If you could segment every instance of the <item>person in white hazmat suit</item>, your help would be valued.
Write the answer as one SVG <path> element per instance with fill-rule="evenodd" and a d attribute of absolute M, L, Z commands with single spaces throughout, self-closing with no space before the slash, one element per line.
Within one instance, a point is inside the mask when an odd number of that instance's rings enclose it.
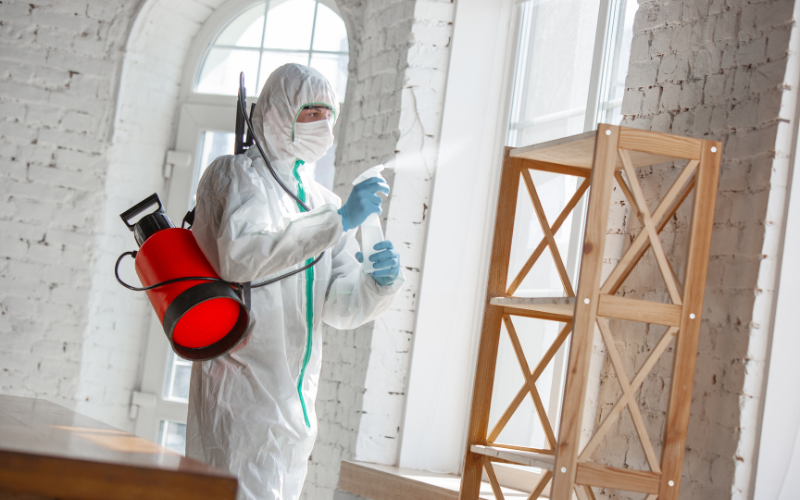
<path fill-rule="evenodd" d="M 251 290 L 251 313 L 254 325 L 248 337 L 230 353 L 209 361 L 193 363 L 191 379 L 187 431 L 187 455 L 235 474 L 239 480 L 239 500 L 295 500 L 300 496 L 317 430 L 315 403 L 321 367 L 323 322 L 337 329 L 353 329 L 374 319 L 389 308 L 404 282 L 398 255 L 387 240 L 375 246 L 383 249 L 371 258 L 380 269 L 373 274 L 364 274 L 354 228 L 372 213 L 380 213 L 380 199 L 375 191 L 388 192 L 388 186 L 374 178 L 356 186 L 340 211 L 341 199 L 314 181 L 302 166 L 320 159 L 333 143 L 332 126 L 339 107 L 332 87 L 320 73 L 303 65 L 289 64 L 274 70 L 261 92 L 253 116 L 253 130 L 277 174 L 311 210 L 305 213 L 271 176 L 255 145 L 241 155 L 219 157 L 208 168 L 199 183 L 193 233 L 200 247 L 224 280 L 256 283 L 300 267 L 325 250 L 324 258 L 311 268 L 267 286 Z"/>

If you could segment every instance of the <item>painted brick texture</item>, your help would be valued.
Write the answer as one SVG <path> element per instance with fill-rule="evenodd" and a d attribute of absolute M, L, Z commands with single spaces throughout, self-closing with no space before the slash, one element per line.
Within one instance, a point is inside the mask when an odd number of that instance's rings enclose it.
<path fill-rule="evenodd" d="M 115 385 L 120 377 L 105 380 L 93 369 L 96 364 L 116 364 L 119 370 L 135 374 L 139 356 L 122 360 L 113 354 L 109 345 L 92 353 L 91 367 L 86 355 L 85 331 L 92 312 L 90 302 L 98 231 L 103 215 L 108 147 L 116 103 L 116 91 L 126 37 L 137 3 L 119 1 L 97 2 L 76 1 L 26 2 L 5 1 L 0 4 L 0 202 L 0 389 L 3 393 L 44 398 L 74 408 L 79 401 L 113 406 L 130 397 L 97 385 Z M 81 384 L 82 377 L 91 384 Z"/>
<path fill-rule="evenodd" d="M 623 105 L 626 126 L 722 141 L 724 146 L 690 422 L 680 498 L 702 499 L 747 498 L 750 486 L 767 342 L 789 162 L 796 82 L 786 72 L 795 65 L 791 45 L 795 4 L 792 0 L 759 1 L 642 1 L 635 19 L 631 56 Z M 670 348 L 636 396 L 657 454 L 660 450 L 672 361 Z M 610 465 L 648 469 L 627 409 L 595 458 Z M 611 323 L 630 378 L 637 371 L 664 329 L 640 324 L 625 327 Z M 648 254 L 620 291 L 625 296 L 669 301 L 653 256 Z M 673 164 L 638 169 L 638 179 L 652 208 L 679 173 Z M 668 225 L 660 238 L 668 254 L 685 255 L 689 210 L 685 205 Z M 611 363 L 607 360 L 601 374 L 597 424 L 621 394 Z M 641 231 L 640 223 L 626 210 L 619 214 L 628 241 Z M 618 492 L 603 491 L 602 498 L 632 498 Z M 675 265 L 680 276 L 683 266 Z"/>
<path fill-rule="evenodd" d="M 84 371 L 89 370 L 93 377 L 81 376 L 81 385 L 91 390 L 114 395 L 114 404 L 93 407 L 81 401 L 77 409 L 85 414 L 102 415 L 117 426 L 133 428 L 134 422 L 127 417 L 132 390 L 139 389 L 148 332 L 151 325 L 152 311 L 145 294 L 126 290 L 117 283 L 111 271 L 118 255 L 137 248 L 131 234 L 118 218 L 120 213 L 156 191 L 168 205 L 166 184 L 162 172 L 166 152 L 174 143 L 180 85 L 188 52 L 195 35 L 221 0 L 184 0 L 180 1 L 150 0 L 142 4 L 130 29 L 119 85 L 113 134 L 107 156 L 104 211 L 97 238 L 89 321 L 86 329 Z M 136 283 L 132 260 L 126 258 L 121 267 L 125 281 Z"/>
<path fill-rule="evenodd" d="M 49 399 L 129 431 L 135 423 L 127 417 L 131 393 L 137 386 L 150 314 L 146 297 L 123 289 L 114 280 L 112 270 L 116 256 L 136 246 L 117 214 L 154 191 L 165 192 L 161 171 L 166 150 L 173 141 L 174 117 L 185 59 L 193 37 L 220 1 L 187 1 L 110 2 L 98 0 L 0 4 L 0 26 L 2 33 L 0 57 L 0 166 L 2 201 L 0 205 L 0 253 L 1 313 L 0 392 Z M 126 269 L 122 276 L 135 282 L 132 271 Z"/>

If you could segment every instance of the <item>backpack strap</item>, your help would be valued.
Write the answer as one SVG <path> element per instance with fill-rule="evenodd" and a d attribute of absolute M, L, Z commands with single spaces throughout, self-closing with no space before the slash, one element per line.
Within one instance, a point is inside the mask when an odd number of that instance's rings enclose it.
<path fill-rule="evenodd" d="M 195 217 L 195 209 L 191 209 L 193 210 L 188 211 L 184 217 L 182 223 L 181 227 L 183 228 L 190 229 L 193 225 Z M 188 225 L 188 227 L 184 227 Z"/>

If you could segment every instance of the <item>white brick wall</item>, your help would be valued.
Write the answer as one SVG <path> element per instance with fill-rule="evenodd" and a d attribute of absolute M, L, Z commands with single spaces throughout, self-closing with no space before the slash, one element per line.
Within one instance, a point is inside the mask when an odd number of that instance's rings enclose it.
<path fill-rule="evenodd" d="M 156 190 L 164 192 L 161 171 L 165 152 L 174 140 L 174 117 L 186 53 L 194 36 L 221 0 L 124 2 L 99 1 L 3 2 L 0 6 L 0 152 L 0 228 L 0 343 L 0 392 L 49 399 L 129 431 L 133 425 L 126 415 L 131 392 L 137 386 L 150 312 L 145 296 L 122 289 L 113 278 L 113 263 L 120 253 L 136 246 L 117 214 Z"/>
<path fill-rule="evenodd" d="M 131 28 L 120 78 L 113 134 L 107 156 L 104 212 L 97 236 L 89 319 L 84 338 L 84 353 L 80 390 L 98 396 L 88 401 L 80 400 L 77 410 L 85 414 L 101 416 L 103 420 L 122 428 L 133 429 L 134 422 L 127 418 L 131 392 L 139 387 L 151 310 L 145 295 L 122 288 L 115 280 L 112 271 L 117 257 L 122 253 L 137 248 L 132 235 L 120 220 L 119 214 L 155 191 L 166 201 L 167 190 L 161 173 L 166 153 L 174 142 L 177 108 L 181 81 L 188 51 L 196 34 L 221 0 L 186 0 L 179 2 L 163 0 L 149 0 L 142 5 Z M 122 264 L 123 276 L 130 282 L 136 283 L 132 260 L 127 258 Z"/>
<path fill-rule="evenodd" d="M 724 141 L 723 157 L 686 454 L 683 473 L 681 498 L 747 498 L 750 486 L 771 311 L 791 145 L 791 129 L 795 116 L 796 79 L 785 80 L 787 65 L 795 66 L 796 52 L 788 52 L 795 5 L 792 0 L 757 2 L 679 2 L 659 1 L 641 2 L 635 21 L 630 65 L 623 104 L 626 126 Z M 643 386 L 637 401 L 659 452 L 671 363 L 669 351 Z M 647 468 L 629 418 L 623 417 L 606 443 L 606 452 L 599 458 L 611 464 Z M 618 347 L 625 347 L 628 373 L 639 367 L 662 330 L 630 327 L 625 330 L 616 328 Z M 645 258 L 642 269 L 630 277 L 622 293 L 636 297 L 665 298 L 663 282 L 652 259 Z M 669 165 L 641 171 L 640 180 L 649 200 L 662 196 L 678 172 Z M 689 211 L 683 208 L 661 237 L 667 250 L 681 255 L 686 243 L 678 234 L 687 227 Z M 598 422 L 620 394 L 611 366 L 607 362 L 602 375 Z M 626 230 L 629 237 L 640 231 L 638 222 L 629 216 Z M 602 498 L 629 498 L 605 491 Z"/>
<path fill-rule="evenodd" d="M 135 5 L 121 1 L 95 2 L 66 1 L 30 2 L 3 1 L 0 8 L 0 234 L 0 392 L 44 398 L 75 408 L 77 401 L 115 405 L 116 394 L 79 384 L 82 373 L 89 383 L 97 374 L 86 365 L 88 355 L 85 331 L 92 312 L 89 299 L 93 280 L 93 264 L 97 254 L 97 236 L 104 209 L 103 187 L 106 181 L 108 143 L 115 106 L 115 95 L 126 36 Z"/>

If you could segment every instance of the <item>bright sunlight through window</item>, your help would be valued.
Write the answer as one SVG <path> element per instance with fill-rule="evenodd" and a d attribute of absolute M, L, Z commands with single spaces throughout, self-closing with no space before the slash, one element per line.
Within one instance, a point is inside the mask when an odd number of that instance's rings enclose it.
<path fill-rule="evenodd" d="M 330 8 L 316 0 L 271 0 L 254 5 L 242 13 L 225 26 L 208 49 L 196 80 L 195 91 L 203 94 L 235 95 L 238 88 L 238 75 L 244 70 L 248 96 L 256 96 L 272 71 L 284 64 L 295 63 L 311 66 L 321 72 L 331 83 L 340 102 L 344 102 L 349 56 L 345 22 Z"/>

